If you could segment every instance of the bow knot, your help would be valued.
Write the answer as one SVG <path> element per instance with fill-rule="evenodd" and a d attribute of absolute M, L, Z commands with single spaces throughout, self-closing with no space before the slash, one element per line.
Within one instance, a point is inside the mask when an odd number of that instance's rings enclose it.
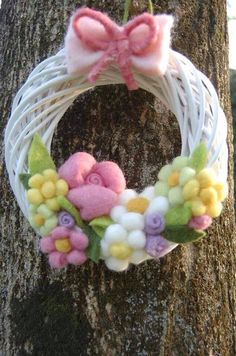
<path fill-rule="evenodd" d="M 139 88 L 135 82 L 131 68 L 135 68 L 136 70 L 149 75 L 163 75 L 167 67 L 170 41 L 170 31 L 173 21 L 172 16 L 163 15 L 155 16 L 145 13 L 135 18 L 122 27 L 118 26 L 107 16 L 103 13 L 86 8 L 83 8 L 76 11 L 72 18 L 66 38 L 65 45 L 68 70 L 71 74 L 86 72 L 90 81 L 94 83 L 101 72 L 105 71 L 113 61 L 117 63 L 123 78 L 129 90 L 133 90 Z"/>

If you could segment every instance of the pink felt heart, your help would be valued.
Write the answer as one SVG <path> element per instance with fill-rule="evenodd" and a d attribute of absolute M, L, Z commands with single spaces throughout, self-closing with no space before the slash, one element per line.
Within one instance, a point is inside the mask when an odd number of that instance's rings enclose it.
<path fill-rule="evenodd" d="M 117 203 L 118 195 L 111 190 L 107 188 L 97 185 L 86 185 L 81 187 L 71 189 L 68 194 L 67 197 L 72 204 L 73 204 L 80 210 L 81 218 L 86 221 L 89 221 L 99 216 L 108 215 L 113 206 Z"/>

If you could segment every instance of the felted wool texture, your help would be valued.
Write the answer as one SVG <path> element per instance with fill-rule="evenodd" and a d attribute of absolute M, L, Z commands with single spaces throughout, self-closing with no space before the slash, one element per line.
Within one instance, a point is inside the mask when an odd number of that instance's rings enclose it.
<path fill-rule="evenodd" d="M 163 236 L 159 235 L 148 235 L 147 238 L 146 242 L 146 246 L 145 248 L 147 253 L 154 258 L 160 258 L 166 255 L 167 254 L 177 246 L 177 244 L 175 244 L 163 238 Z"/>
<path fill-rule="evenodd" d="M 124 227 L 119 224 L 113 224 L 108 227 L 105 233 L 104 237 L 101 242 L 102 255 L 108 268 L 115 271 L 122 271 L 128 268 L 129 264 L 130 263 L 138 264 L 149 258 L 148 257 L 144 249 L 146 240 L 144 232 L 139 230 L 127 231 Z"/>
<path fill-rule="evenodd" d="M 49 263 L 52 268 L 62 268 L 68 264 L 80 265 L 84 263 L 87 259 L 85 252 L 89 242 L 87 236 L 80 231 L 73 229 L 69 229 L 65 227 L 59 226 L 54 229 L 49 236 L 43 237 L 40 241 L 40 245 L 41 251 L 48 254 Z M 57 243 L 60 243 L 60 241 L 64 242 L 65 241 L 69 244 L 69 249 L 67 252 L 57 251 Z"/>
<path fill-rule="evenodd" d="M 105 161 L 97 163 L 93 156 L 87 153 L 83 152 L 79 152 L 74 154 L 60 167 L 59 172 L 60 177 L 66 180 L 71 188 L 79 187 L 88 184 L 94 184 L 106 187 L 118 194 L 122 192 L 125 188 L 126 184 L 125 179 L 123 173 L 117 164 L 113 162 L 109 161 Z"/>
<path fill-rule="evenodd" d="M 81 185 L 84 184 L 85 179 L 88 174 L 94 165 L 95 165 L 96 161 L 93 156 L 85 152 L 79 152 L 74 154 L 60 167 L 58 172 L 60 177 L 64 179 L 68 183 L 70 188 L 73 188 Z"/>
<path fill-rule="evenodd" d="M 118 194 L 122 192 L 125 189 L 126 183 L 123 173 L 117 164 L 113 162 L 109 161 L 104 161 L 102 162 L 96 163 L 91 170 L 90 173 L 91 174 L 95 173 L 102 177 L 103 182 L 105 187 L 110 189 L 116 193 Z"/>
<path fill-rule="evenodd" d="M 188 226 L 193 229 L 205 230 L 206 229 L 212 224 L 212 218 L 210 216 L 206 215 L 201 215 L 203 216 L 198 216 L 194 217 L 189 221 Z"/>
<path fill-rule="evenodd" d="M 113 206 L 117 203 L 118 195 L 111 190 L 107 188 L 95 185 L 87 185 L 78 188 L 74 188 L 70 190 L 67 196 L 68 200 L 73 204 L 80 210 L 81 218 L 86 221 L 88 221 L 100 216 L 104 215 L 108 215 Z"/>
<path fill-rule="evenodd" d="M 163 75 L 167 67 L 169 57 L 170 35 L 170 30 L 173 24 L 173 17 L 166 15 L 158 15 L 154 17 L 149 14 L 143 14 L 131 21 L 123 27 L 118 26 L 105 15 L 99 12 L 84 8 L 76 12 L 72 18 L 69 27 L 65 40 L 65 46 L 67 65 L 69 73 L 81 73 L 90 72 L 91 77 L 97 77 L 100 71 L 106 69 L 107 65 L 116 58 L 122 73 L 126 70 L 126 79 L 132 76 L 129 68 L 124 68 L 124 63 L 129 63 L 143 73 Z M 130 86 L 129 79 L 127 85 Z"/>

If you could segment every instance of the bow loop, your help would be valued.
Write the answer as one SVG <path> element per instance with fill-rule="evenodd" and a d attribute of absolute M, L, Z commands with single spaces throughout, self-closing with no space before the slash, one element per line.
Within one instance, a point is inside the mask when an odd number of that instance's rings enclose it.
<path fill-rule="evenodd" d="M 102 17 L 100 12 L 94 11 L 88 8 L 84 8 L 77 11 L 74 16 L 72 20 L 72 25 L 73 29 L 80 40 L 89 47 L 95 50 L 105 50 L 109 45 L 109 43 L 115 35 L 117 31 L 117 25 L 108 18 L 104 13 Z"/>
<path fill-rule="evenodd" d="M 135 18 L 122 27 L 113 22 L 108 16 L 100 12 L 92 10 L 88 8 L 83 8 L 76 11 L 72 18 L 66 37 L 65 44 L 66 56 L 69 73 L 74 74 L 83 73 L 87 73 L 89 80 L 94 83 L 97 79 L 98 75 L 105 70 L 112 62 L 116 62 L 120 69 L 123 78 L 129 90 L 133 90 L 138 88 L 134 80 L 131 68 L 149 75 L 152 74 L 161 75 L 165 72 L 168 62 L 170 38 L 170 30 L 172 26 L 173 20 L 171 16 L 163 15 L 155 16 L 145 13 Z"/>
<path fill-rule="evenodd" d="M 131 49 L 134 54 L 139 54 L 143 52 L 155 42 L 157 37 L 158 25 L 155 20 L 154 16 L 147 13 L 144 13 L 136 18 L 125 25 L 124 30 L 129 38 Z"/>

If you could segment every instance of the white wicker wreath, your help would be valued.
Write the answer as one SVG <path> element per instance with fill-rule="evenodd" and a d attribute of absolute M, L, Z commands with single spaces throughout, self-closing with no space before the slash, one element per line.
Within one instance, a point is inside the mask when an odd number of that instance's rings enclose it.
<path fill-rule="evenodd" d="M 49 153 L 54 132 L 58 123 L 75 99 L 81 94 L 98 86 L 125 83 L 117 63 L 111 63 L 108 69 L 101 72 L 95 84 L 91 84 L 84 73 L 68 74 L 64 48 L 55 55 L 45 60 L 36 67 L 29 76 L 26 82 L 20 89 L 14 99 L 10 118 L 5 131 L 5 160 L 11 186 L 17 201 L 25 217 L 29 220 L 29 206 L 25 189 L 20 180 L 18 175 L 28 172 L 28 152 L 35 134 L 39 134 Z M 227 128 L 225 116 L 220 106 L 216 92 L 213 86 L 206 76 L 195 68 L 193 64 L 184 56 L 177 52 L 171 50 L 167 70 L 163 76 L 148 76 L 133 69 L 132 73 L 135 81 L 139 87 L 151 93 L 162 101 L 165 106 L 176 116 L 180 129 L 182 144 L 181 156 L 190 157 L 196 148 L 201 142 L 205 143 L 207 150 L 207 167 L 211 167 L 222 182 L 226 184 L 227 176 L 227 165 L 228 157 L 226 140 Z M 135 260 L 124 258 L 125 262 L 121 258 L 105 261 L 109 269 L 121 271 L 127 268 L 129 262 L 138 263 L 151 257 L 147 254 Z M 106 260 L 108 248 L 102 238 L 101 244 L 103 252 L 100 256 Z M 143 196 L 149 198 L 153 191 L 153 186 L 152 190 L 147 188 Z M 116 213 L 111 214 L 111 218 L 115 219 Z M 174 243 L 170 249 L 174 248 L 178 244 Z M 120 198 L 119 207 L 120 209 L 122 197 Z M 39 229 L 34 226 L 35 230 L 39 233 Z M 122 235 L 122 231 L 118 232 Z"/>

